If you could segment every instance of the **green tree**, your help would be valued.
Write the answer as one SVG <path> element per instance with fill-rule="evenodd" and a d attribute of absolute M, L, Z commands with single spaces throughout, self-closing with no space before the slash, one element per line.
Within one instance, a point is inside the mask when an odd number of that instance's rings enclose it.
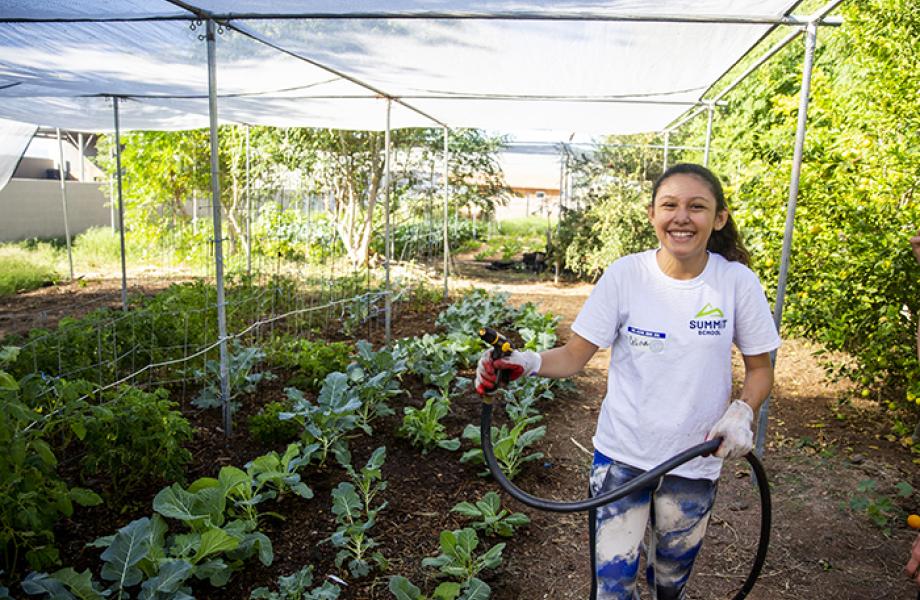
<path fill-rule="evenodd" d="M 789 278 L 784 309 L 784 327 L 788 334 L 808 336 L 833 350 L 843 350 L 855 357 L 855 364 L 827 364 L 830 372 L 859 381 L 863 396 L 894 399 L 892 407 L 914 405 L 920 397 L 920 371 L 913 341 L 920 312 L 918 269 L 906 239 L 920 227 L 920 205 L 915 198 L 920 184 L 920 104 L 917 100 L 920 78 L 920 5 L 906 0 L 874 0 L 843 4 L 844 26 L 819 31 Z M 725 180 L 729 202 L 770 296 L 776 291 L 802 71 L 802 44 L 792 44 L 728 96 L 728 107 L 715 118 L 712 166 Z M 682 143 L 702 143 L 705 121 L 699 119 L 684 135 Z M 701 160 L 697 154 L 684 152 L 683 158 Z"/>

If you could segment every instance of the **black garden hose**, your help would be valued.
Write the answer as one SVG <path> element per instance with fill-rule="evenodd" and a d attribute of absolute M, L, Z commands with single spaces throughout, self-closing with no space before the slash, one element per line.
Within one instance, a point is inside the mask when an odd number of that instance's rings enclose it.
<path fill-rule="evenodd" d="M 650 486 L 667 472 L 688 461 L 699 456 L 711 454 L 719 447 L 721 440 L 717 438 L 690 448 L 617 488 L 599 496 L 578 501 L 568 502 L 555 501 L 539 498 L 525 492 L 513 484 L 502 472 L 495 457 L 491 439 L 492 407 L 490 396 L 485 398 L 482 404 L 481 419 L 481 445 L 485 461 L 494 477 L 501 487 L 513 497 L 526 505 L 540 510 L 554 512 L 575 512 L 591 510 L 621 498 L 639 490 Z M 748 453 L 745 457 L 750 465 L 757 483 L 761 504 L 760 534 L 756 555 L 751 569 L 742 587 L 734 597 L 734 600 L 742 600 L 750 592 L 761 572 L 767 553 L 771 524 L 771 501 L 766 473 L 760 460 L 752 453 Z"/>

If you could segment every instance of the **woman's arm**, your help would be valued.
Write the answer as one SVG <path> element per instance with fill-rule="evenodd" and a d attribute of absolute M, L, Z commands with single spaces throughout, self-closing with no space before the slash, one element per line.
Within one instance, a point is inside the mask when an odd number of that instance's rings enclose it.
<path fill-rule="evenodd" d="M 755 414 L 770 392 L 773 384 L 773 366 L 768 353 L 753 355 L 744 355 L 743 360 L 745 371 L 745 376 L 741 392 L 740 399 L 749 405 Z"/>
<path fill-rule="evenodd" d="M 598 349 L 598 347 L 577 334 L 573 333 L 570 339 L 564 346 L 548 350 L 540 353 L 542 363 L 537 375 L 544 377 L 559 378 L 569 377 L 581 371 Z"/>

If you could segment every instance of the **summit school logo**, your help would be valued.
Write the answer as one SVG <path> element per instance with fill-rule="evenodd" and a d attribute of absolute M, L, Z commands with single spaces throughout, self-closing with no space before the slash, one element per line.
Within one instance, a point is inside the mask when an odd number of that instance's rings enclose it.
<path fill-rule="evenodd" d="M 711 335 L 720 336 L 722 332 L 727 326 L 728 319 L 724 318 L 723 310 L 708 303 L 700 309 L 693 319 L 689 320 L 689 329 L 697 331 L 698 335 Z"/>
<path fill-rule="evenodd" d="M 698 319 L 713 316 L 724 317 L 724 314 L 722 310 L 716 307 L 714 307 L 708 302 L 694 317 Z"/>

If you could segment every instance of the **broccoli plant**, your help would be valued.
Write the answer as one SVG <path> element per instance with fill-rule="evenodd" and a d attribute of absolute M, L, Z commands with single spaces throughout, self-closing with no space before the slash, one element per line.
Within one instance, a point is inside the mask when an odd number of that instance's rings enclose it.
<path fill-rule="evenodd" d="M 283 576 L 278 579 L 278 591 L 272 591 L 265 587 L 260 587 L 253 590 L 250 595 L 250 600 L 336 600 L 341 592 L 339 587 L 327 581 L 320 586 L 309 589 L 313 584 L 313 567 L 309 565 L 288 576 Z"/>
<path fill-rule="evenodd" d="M 265 358 L 265 353 L 258 347 L 243 347 L 238 341 L 234 339 L 228 359 L 228 371 L 229 375 L 228 386 L 231 406 L 234 410 L 239 407 L 236 400 L 240 395 L 253 393 L 260 382 L 275 379 L 275 374 L 267 372 L 252 373 L 253 369 Z M 204 370 L 197 370 L 195 374 L 196 378 L 205 382 L 205 386 L 191 403 L 197 407 L 204 409 L 221 407 L 221 378 L 219 361 L 210 360 L 206 362 Z"/>
<path fill-rule="evenodd" d="M 301 391 L 295 388 L 286 388 L 287 397 L 292 403 L 292 411 L 278 414 L 281 420 L 293 419 L 303 427 L 302 440 L 307 447 L 316 444 L 316 455 L 320 467 L 324 465 L 330 453 L 338 455 L 347 452 L 347 435 L 357 427 L 359 420 L 357 412 L 361 407 L 361 400 L 354 389 L 349 386 L 347 375 L 339 372 L 333 372 L 327 376 L 315 404 L 310 402 Z"/>
<path fill-rule="evenodd" d="M 425 394 L 426 404 L 421 408 L 405 407 L 403 421 L 398 434 L 409 439 L 413 446 L 421 446 L 423 455 L 436 446 L 452 451 L 457 450 L 460 446 L 460 440 L 456 438 L 448 439 L 441 421 L 449 412 L 450 403 L 448 398 L 443 397 L 437 392 L 429 389 Z"/>
<path fill-rule="evenodd" d="M 441 555 L 424 559 L 422 565 L 436 568 L 444 575 L 457 579 L 464 586 L 476 578 L 484 569 L 493 569 L 501 563 L 504 543 L 495 544 L 479 557 L 474 553 L 480 542 L 476 530 L 469 528 L 441 532 L 440 537 Z"/>
<path fill-rule="evenodd" d="M 376 449 L 364 467 L 358 473 L 349 465 L 347 470 L 352 481 L 340 483 L 333 491 L 333 513 L 338 524 L 337 531 L 327 540 L 340 549 L 335 558 L 335 565 L 340 568 L 347 561 L 348 570 L 354 578 L 368 575 L 375 564 L 382 569 L 387 562 L 379 552 L 370 552 L 379 544 L 368 535 L 369 530 L 375 525 L 376 515 L 387 506 L 387 502 L 372 508 L 374 499 L 378 493 L 385 489 L 387 483 L 382 480 L 381 469 L 385 459 L 385 448 L 381 447 Z"/>
<path fill-rule="evenodd" d="M 444 530 L 440 534 L 440 544 L 441 554 L 436 557 L 424 558 L 422 566 L 438 568 L 440 576 L 451 578 L 439 584 L 431 596 L 424 595 L 421 590 L 403 576 L 392 576 L 387 587 L 397 600 L 487 600 L 491 595 L 491 588 L 477 576 L 484 570 L 496 568 L 501 562 L 504 543 L 496 544 L 481 555 L 476 555 L 475 551 L 479 544 L 479 537 L 474 529 L 467 528 L 453 531 Z"/>
<path fill-rule="evenodd" d="M 541 459 L 544 455 L 540 452 L 527 453 L 529 447 L 545 435 L 546 427 L 542 426 L 527 430 L 526 427 L 540 420 L 542 416 L 532 416 L 518 422 L 510 430 L 506 425 L 491 428 L 491 440 L 496 460 L 502 470 L 509 479 L 513 479 L 520 471 L 524 463 Z M 465 429 L 462 435 L 463 439 L 471 441 L 478 446 L 468 451 L 460 458 L 462 463 L 469 462 L 483 464 L 484 460 L 482 449 L 479 445 L 480 441 L 480 427 L 470 424 Z M 488 469 L 480 474 L 487 475 Z"/>
<path fill-rule="evenodd" d="M 471 524 L 475 530 L 482 530 L 489 535 L 498 535 L 504 537 L 509 537 L 513 536 L 515 529 L 530 523 L 530 519 L 522 513 L 511 513 L 506 509 L 501 509 L 499 496 L 495 491 L 490 491 L 480 500 L 474 503 L 462 502 L 454 506 L 451 511 L 476 520 Z"/>

